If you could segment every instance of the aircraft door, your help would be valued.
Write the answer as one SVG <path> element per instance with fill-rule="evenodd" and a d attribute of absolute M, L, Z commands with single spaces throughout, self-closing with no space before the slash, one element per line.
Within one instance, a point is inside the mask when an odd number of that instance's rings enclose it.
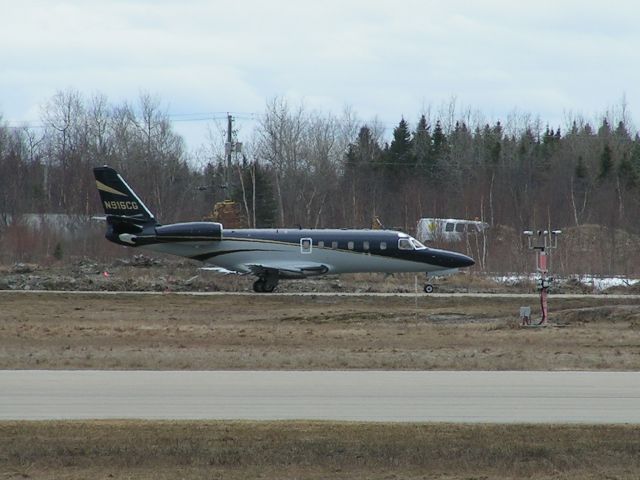
<path fill-rule="evenodd" d="M 304 254 L 308 254 L 312 253 L 312 239 L 307 237 L 308 238 L 301 238 L 300 241 L 300 245 L 301 253 Z"/>

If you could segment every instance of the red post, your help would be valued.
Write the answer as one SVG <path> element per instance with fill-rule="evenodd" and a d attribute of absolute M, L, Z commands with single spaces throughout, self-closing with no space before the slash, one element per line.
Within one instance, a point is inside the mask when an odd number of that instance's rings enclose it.
<path fill-rule="evenodd" d="M 542 317 L 538 325 L 545 325 L 547 320 L 548 311 L 547 300 L 547 289 L 548 288 L 544 287 L 541 290 L 540 295 L 541 309 L 542 313 Z"/>
<path fill-rule="evenodd" d="M 541 283 L 540 288 L 540 301 L 541 307 L 542 317 L 538 325 L 545 325 L 548 317 L 548 310 L 547 297 L 548 291 L 547 280 L 546 275 L 548 271 L 547 268 L 547 254 L 543 249 L 538 251 L 538 270 L 540 273 L 540 279 Z"/>

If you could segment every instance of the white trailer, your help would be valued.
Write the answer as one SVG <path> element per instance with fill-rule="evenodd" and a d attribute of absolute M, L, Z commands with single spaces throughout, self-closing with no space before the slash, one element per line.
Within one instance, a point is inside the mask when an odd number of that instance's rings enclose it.
<path fill-rule="evenodd" d="M 477 235 L 488 228 L 489 224 L 479 221 L 461 219 L 429 218 L 420 218 L 417 224 L 416 237 L 420 242 L 432 242 L 436 241 L 443 242 L 456 242 L 465 240 L 467 235 Z"/>

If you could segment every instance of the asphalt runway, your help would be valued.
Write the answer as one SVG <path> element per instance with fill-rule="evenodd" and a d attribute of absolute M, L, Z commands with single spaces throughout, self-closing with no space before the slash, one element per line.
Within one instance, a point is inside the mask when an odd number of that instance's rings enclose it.
<path fill-rule="evenodd" d="M 395 422 L 572 423 L 625 423 L 640 424 L 640 372 L 448 372 L 436 371 L 104 371 L 0 370 L 0 420 L 97 419 L 136 419 L 319 420 Z"/>

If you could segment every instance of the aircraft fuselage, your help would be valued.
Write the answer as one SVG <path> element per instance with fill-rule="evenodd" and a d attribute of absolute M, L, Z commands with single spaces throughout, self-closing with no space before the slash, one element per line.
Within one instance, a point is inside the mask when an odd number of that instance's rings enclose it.
<path fill-rule="evenodd" d="M 226 229 L 219 239 L 185 235 L 159 236 L 149 231 L 128 239 L 126 243 L 143 247 L 158 252 L 168 253 L 194 259 L 232 271 L 250 273 L 245 266 L 250 264 L 263 265 L 267 264 L 292 265 L 316 264 L 325 265 L 327 269 L 311 270 L 306 274 L 290 274 L 289 277 L 301 277 L 324 273 L 387 272 L 434 272 L 454 269 L 473 265 L 473 260 L 465 255 L 453 252 L 430 248 L 415 248 L 411 237 L 399 232 L 386 230 L 298 229 Z M 197 225 L 203 222 L 193 222 Z"/>

